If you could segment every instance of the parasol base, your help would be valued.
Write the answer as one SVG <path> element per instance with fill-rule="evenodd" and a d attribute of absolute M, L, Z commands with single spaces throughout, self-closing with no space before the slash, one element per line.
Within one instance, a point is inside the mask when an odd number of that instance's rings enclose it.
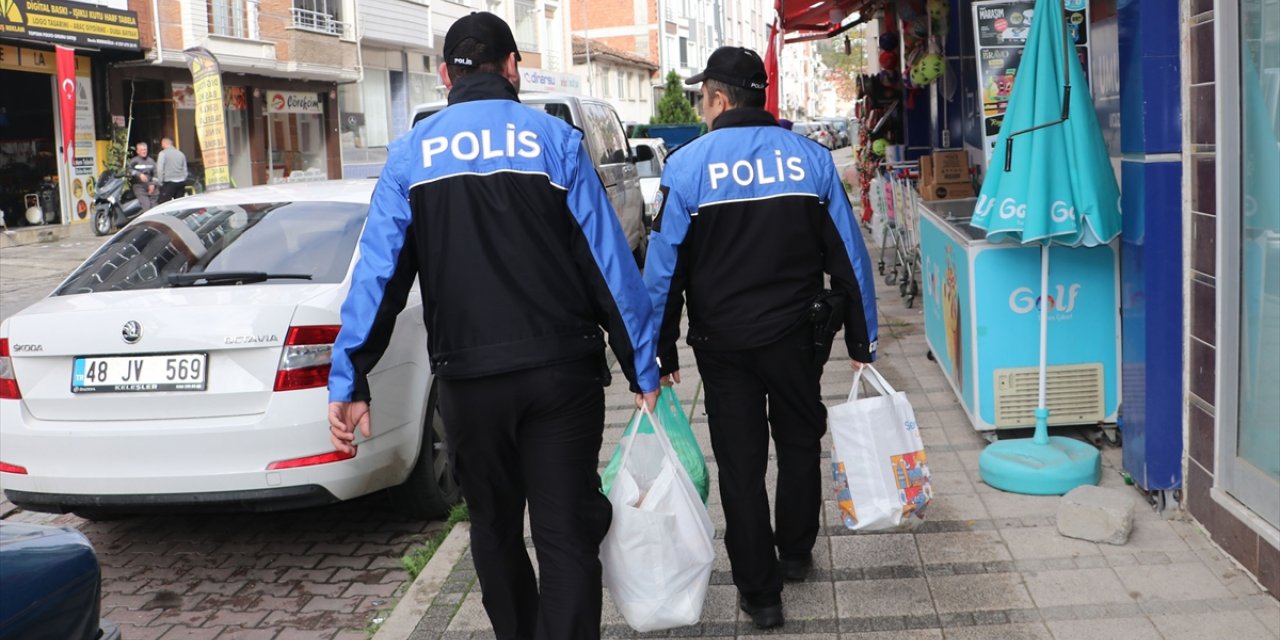
<path fill-rule="evenodd" d="M 1042 445 L 1029 438 L 998 441 L 987 446 L 979 458 L 979 468 L 982 480 L 990 486 L 1009 492 L 1034 495 L 1062 495 L 1079 486 L 1097 484 L 1101 476 L 1101 463 L 1099 450 L 1088 444 L 1068 437 L 1052 436 Z"/>

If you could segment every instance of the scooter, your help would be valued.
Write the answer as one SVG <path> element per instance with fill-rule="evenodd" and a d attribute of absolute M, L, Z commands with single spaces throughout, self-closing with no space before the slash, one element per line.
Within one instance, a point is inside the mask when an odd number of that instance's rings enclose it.
<path fill-rule="evenodd" d="M 136 199 L 128 180 L 125 176 L 117 174 L 113 169 L 103 171 L 97 182 L 97 189 L 91 225 L 93 233 L 98 236 L 105 236 L 117 228 L 122 227 L 142 213 L 142 203 Z"/>

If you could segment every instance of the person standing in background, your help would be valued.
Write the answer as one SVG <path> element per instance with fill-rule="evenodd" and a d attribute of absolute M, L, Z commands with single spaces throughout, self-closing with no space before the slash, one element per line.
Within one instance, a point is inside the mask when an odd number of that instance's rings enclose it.
<path fill-rule="evenodd" d="M 147 142 L 139 142 L 136 146 L 136 155 L 128 161 L 127 174 L 131 181 L 133 193 L 141 205 L 141 211 L 145 212 L 155 205 L 159 194 L 156 185 L 155 179 L 157 166 L 155 160 L 149 157 L 149 148 Z"/>
<path fill-rule="evenodd" d="M 187 160 L 182 151 L 175 147 L 172 138 L 164 137 L 161 141 L 162 150 L 159 155 L 156 165 L 156 181 L 160 182 L 158 203 L 163 203 L 181 196 L 188 175 Z"/>

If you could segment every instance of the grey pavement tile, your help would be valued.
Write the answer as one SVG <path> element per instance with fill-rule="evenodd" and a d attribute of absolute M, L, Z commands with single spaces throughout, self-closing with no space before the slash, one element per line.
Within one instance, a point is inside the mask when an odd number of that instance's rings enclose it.
<path fill-rule="evenodd" d="M 954 520 L 969 521 L 990 519 L 984 504 L 976 493 L 967 493 L 939 494 L 935 493 L 926 515 L 926 520 Z"/>
<path fill-rule="evenodd" d="M 1253 611 L 1254 614 L 1268 631 L 1272 633 L 1274 637 L 1280 638 L 1280 611 L 1273 607 L 1263 610 Z"/>
<path fill-rule="evenodd" d="M 1134 599 L 1143 602 L 1154 600 L 1175 601 L 1201 600 L 1231 597 L 1231 592 L 1219 582 L 1212 572 L 1202 564 L 1176 564 L 1147 566 L 1139 565 L 1115 569 L 1122 583 Z"/>
<path fill-rule="evenodd" d="M 1128 543 L 1121 545 L 1099 544 L 1099 548 L 1104 555 L 1119 555 L 1127 553 L 1136 554 L 1155 552 L 1189 552 L 1191 548 L 1174 529 L 1169 522 L 1162 520 L 1135 521 Z M 1138 506 L 1139 510 L 1146 508 Z"/>
<path fill-rule="evenodd" d="M 928 583 L 938 613 L 949 613 L 1030 608 L 1033 603 L 1018 574 L 986 574 L 984 575 L 969 575 L 928 577 Z"/>
<path fill-rule="evenodd" d="M 1151 616 L 1151 621 L 1166 640 L 1261 640 L 1278 637 L 1253 616 L 1247 614 L 1214 612 L 1191 615 L 1183 614 Z"/>
<path fill-rule="evenodd" d="M 813 620 L 826 620 L 835 619 L 837 615 L 833 583 L 829 582 L 786 583 L 782 594 L 785 616 L 788 621 Z"/>
<path fill-rule="evenodd" d="M 912 629 L 911 630 L 856 633 L 841 633 L 840 638 L 847 640 L 944 640 L 942 629 Z"/>
<path fill-rule="evenodd" d="M 1151 622 L 1144 618 L 1137 617 L 1133 618 L 1082 620 L 1064 620 L 1047 622 L 1047 625 L 1056 640 L 1162 640 L 1162 636 Z"/>
<path fill-rule="evenodd" d="M 1022 624 L 1012 624 L 948 628 L 944 629 L 946 640 L 1053 640 L 1053 636 L 1043 624 L 1035 623 L 1024 623 Z"/>
<path fill-rule="evenodd" d="M 447 631 L 454 632 L 469 632 L 492 629 L 482 603 L 480 591 L 476 590 L 470 593 L 459 608 L 450 622 Z"/>
<path fill-rule="evenodd" d="M 1044 527 L 1006 528 L 999 531 L 1014 559 L 1072 558 L 1083 556 L 1097 556 L 1102 553 L 1097 543 L 1061 536 L 1055 527 Z"/>
<path fill-rule="evenodd" d="M 915 538 L 925 565 L 949 563 L 962 563 L 1004 561 L 1013 559 L 998 531 L 973 531 L 969 532 L 937 533 L 933 534 L 917 534 Z"/>
<path fill-rule="evenodd" d="M 979 493 L 992 518 L 996 519 L 1007 518 L 1050 517 L 1056 516 L 1060 496 L 1043 496 L 1025 495 L 1003 492 L 994 493 Z"/>
<path fill-rule="evenodd" d="M 931 473 L 936 474 L 943 471 L 949 472 L 953 471 L 963 473 L 967 471 L 961 462 L 958 454 L 951 452 L 936 452 L 927 450 L 928 458 L 928 463 Z"/>
<path fill-rule="evenodd" d="M 972 494 L 976 495 L 974 486 L 971 480 L 966 476 L 966 472 L 953 470 L 949 471 L 933 471 L 931 466 L 930 484 L 934 493 L 940 496 L 956 494 Z"/>
<path fill-rule="evenodd" d="M 829 538 L 830 551 L 833 570 L 856 568 L 895 566 L 919 566 L 920 560 L 916 547 L 915 536 L 908 534 L 867 534 L 861 535 L 836 536 Z"/>
<path fill-rule="evenodd" d="M 907 616 L 933 612 L 928 584 L 922 577 L 909 579 L 889 579 L 835 583 L 835 597 L 838 614 L 841 620 L 852 618 L 867 618 L 893 616 Z"/>
<path fill-rule="evenodd" d="M 1103 568 L 1029 572 L 1023 574 L 1024 582 L 1036 605 L 1042 607 L 1116 603 L 1130 602 L 1130 596 L 1111 568 Z"/>

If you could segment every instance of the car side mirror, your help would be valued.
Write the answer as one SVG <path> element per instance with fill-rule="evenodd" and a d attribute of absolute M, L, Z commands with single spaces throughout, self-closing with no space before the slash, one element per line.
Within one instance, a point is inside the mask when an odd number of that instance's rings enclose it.
<path fill-rule="evenodd" d="M 631 162 L 634 163 L 646 162 L 652 160 L 655 156 L 652 148 L 648 146 L 638 146 L 633 149 L 633 154 L 631 158 Z"/>

